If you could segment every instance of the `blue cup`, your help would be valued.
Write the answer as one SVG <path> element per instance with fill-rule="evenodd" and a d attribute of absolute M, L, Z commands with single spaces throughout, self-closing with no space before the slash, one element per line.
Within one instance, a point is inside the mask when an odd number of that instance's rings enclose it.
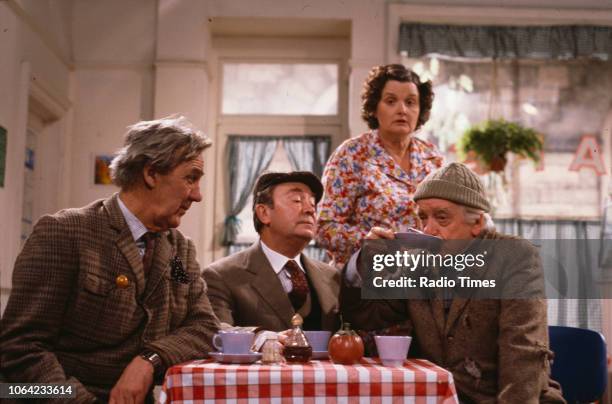
<path fill-rule="evenodd" d="M 312 347 L 313 351 L 322 352 L 328 350 L 328 345 L 331 334 L 331 331 L 304 331 L 304 333 L 309 342 Z"/>
<path fill-rule="evenodd" d="M 251 348 L 254 338 L 254 332 L 236 331 L 219 331 L 213 338 L 212 342 L 215 348 L 220 352 L 227 354 L 247 354 L 251 353 Z"/>

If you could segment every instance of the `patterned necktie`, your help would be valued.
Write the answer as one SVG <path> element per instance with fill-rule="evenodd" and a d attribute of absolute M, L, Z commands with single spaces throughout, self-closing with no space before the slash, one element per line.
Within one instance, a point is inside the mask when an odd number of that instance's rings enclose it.
<path fill-rule="evenodd" d="M 155 247 L 156 237 L 156 233 L 148 232 L 141 237 L 145 244 L 145 252 L 143 256 L 143 269 L 146 276 L 151 268 L 153 260 L 153 255 Z"/>
<path fill-rule="evenodd" d="M 292 290 L 288 295 L 293 307 L 297 311 L 304 303 L 309 293 L 309 286 L 305 274 L 294 260 L 290 260 L 285 264 L 284 268 L 290 276 L 292 284 Z"/>

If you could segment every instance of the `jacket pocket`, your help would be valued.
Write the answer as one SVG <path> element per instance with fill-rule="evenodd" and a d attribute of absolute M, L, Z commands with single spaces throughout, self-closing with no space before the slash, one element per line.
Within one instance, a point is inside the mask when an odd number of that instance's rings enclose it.
<path fill-rule="evenodd" d="M 133 334 L 138 326 L 142 323 L 144 312 L 136 300 L 136 290 L 135 283 L 131 278 L 127 287 L 119 288 L 114 281 L 92 273 L 86 273 L 81 278 L 72 304 L 68 309 L 66 327 L 69 332 L 81 338 L 86 346 L 114 345 L 120 343 L 128 336 Z"/>
<path fill-rule="evenodd" d="M 107 296 L 113 287 L 114 285 L 108 281 L 92 274 L 87 274 L 84 280 L 83 285 L 83 289 L 95 295 L 100 296 Z"/>

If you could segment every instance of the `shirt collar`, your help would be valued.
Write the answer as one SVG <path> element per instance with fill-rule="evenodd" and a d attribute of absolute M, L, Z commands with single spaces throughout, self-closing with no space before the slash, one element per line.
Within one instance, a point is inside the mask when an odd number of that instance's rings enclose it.
<path fill-rule="evenodd" d="M 120 197 L 118 197 L 117 200 L 121 211 L 124 217 L 132 235 L 135 241 L 139 240 L 144 234 L 148 232 L 146 227 L 127 207 L 122 201 Z"/>
<path fill-rule="evenodd" d="M 301 269 L 305 272 L 301 262 L 300 255 L 302 254 L 299 254 L 292 258 L 289 258 L 269 248 L 261 239 L 260 242 L 262 249 L 274 271 L 278 275 L 283 269 L 286 263 L 291 259 L 295 261 Z"/>

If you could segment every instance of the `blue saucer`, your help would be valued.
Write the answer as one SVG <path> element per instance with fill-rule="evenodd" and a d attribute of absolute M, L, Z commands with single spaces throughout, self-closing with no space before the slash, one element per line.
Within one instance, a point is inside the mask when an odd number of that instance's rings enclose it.
<path fill-rule="evenodd" d="M 210 352 L 209 354 L 211 358 L 220 363 L 239 364 L 248 364 L 253 363 L 262 358 L 262 354 L 257 352 L 253 352 L 245 354 L 225 354 L 221 352 Z"/>

